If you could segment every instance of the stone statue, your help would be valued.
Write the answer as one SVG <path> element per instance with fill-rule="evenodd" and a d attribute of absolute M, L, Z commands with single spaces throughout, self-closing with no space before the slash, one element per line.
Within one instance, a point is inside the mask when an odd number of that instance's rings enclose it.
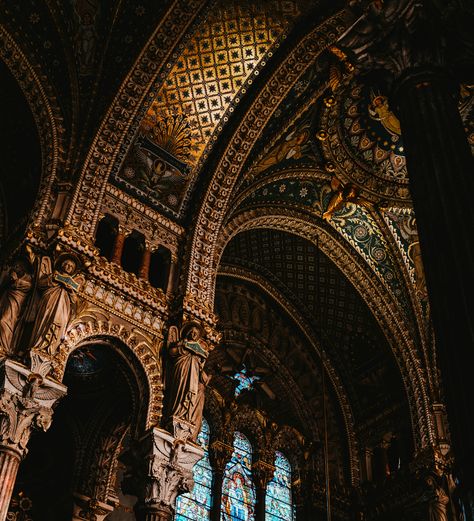
<path fill-rule="evenodd" d="M 448 510 L 449 496 L 440 483 L 436 480 L 434 476 L 428 476 L 427 481 L 428 485 L 433 489 L 434 495 L 432 499 L 430 500 L 428 509 L 429 515 L 429 521 L 448 521 Z"/>
<path fill-rule="evenodd" d="M 80 285 L 73 277 L 77 270 L 77 261 L 74 256 L 66 254 L 60 257 L 56 264 L 57 268 L 53 273 L 50 267 L 44 270 L 38 281 L 38 288 L 42 293 L 38 304 L 32 337 L 32 349 L 46 350 L 50 355 L 54 354 L 63 336 L 68 323 L 71 317 L 75 300 L 75 293 Z"/>
<path fill-rule="evenodd" d="M 190 424 L 190 436 L 195 440 L 201 428 L 205 388 L 211 378 L 202 370 L 208 354 L 203 347 L 204 342 L 201 338 L 203 330 L 199 324 L 192 322 L 187 324 L 182 328 L 180 341 L 178 338 L 178 332 L 176 327 L 171 327 L 168 336 L 168 350 L 169 364 L 167 372 L 167 383 L 168 415 L 173 422 L 181 420 Z"/>
<path fill-rule="evenodd" d="M 0 354 L 12 355 L 14 348 L 12 344 L 16 326 L 20 317 L 24 303 L 32 287 L 32 277 L 29 271 L 29 266 L 26 260 L 18 259 L 13 264 L 8 274 L 7 279 L 1 289 L 0 300 Z"/>

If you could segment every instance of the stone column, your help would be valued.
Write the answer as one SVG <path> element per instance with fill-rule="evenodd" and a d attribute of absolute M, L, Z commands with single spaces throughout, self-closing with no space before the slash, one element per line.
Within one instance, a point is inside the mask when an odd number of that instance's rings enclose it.
<path fill-rule="evenodd" d="M 415 68 L 405 71 L 396 83 L 394 94 L 398 107 L 410 179 L 410 185 L 417 221 L 429 294 L 439 362 L 446 393 L 448 410 L 457 460 L 463 468 L 463 476 L 474 487 L 474 429 L 472 419 L 474 415 L 474 400 L 468 390 L 472 384 L 472 368 L 474 364 L 474 295 L 470 289 L 474 284 L 474 204 L 472 199 L 474 192 L 474 163 L 457 106 L 456 90 L 446 72 L 432 68 Z"/>
<path fill-rule="evenodd" d="M 112 255 L 111 262 L 112 262 L 120 266 L 121 264 L 121 259 L 123 251 L 125 240 L 128 233 L 124 229 L 121 225 L 119 225 L 115 239 Z"/>
<path fill-rule="evenodd" d="M 212 504 L 210 516 L 211 521 L 220 521 L 221 517 L 222 493 L 222 488 L 225 468 L 233 453 L 233 447 L 220 441 L 215 441 L 211 443 L 209 453 L 210 460 L 213 472 L 212 493 Z"/>
<path fill-rule="evenodd" d="M 139 278 L 148 281 L 149 279 L 149 273 L 151 258 L 151 247 L 147 240 L 145 243 L 144 248 L 141 265 L 139 269 Z"/>
<path fill-rule="evenodd" d="M 66 391 L 65 386 L 46 378 L 44 374 L 32 371 L 16 362 L 6 359 L 0 363 L 0 521 L 5 521 L 20 462 L 27 453 L 27 445 L 32 429 L 35 428 L 46 431 L 51 423 L 54 405 L 59 398 L 65 395 Z"/>
<path fill-rule="evenodd" d="M 474 285 L 474 205 L 472 199 L 474 192 L 474 163 L 457 105 L 457 86 L 454 71 L 449 69 L 463 51 L 469 56 L 469 41 L 463 50 L 461 41 L 449 41 L 457 33 L 455 20 L 463 20 L 462 3 L 447 0 L 443 3 L 406 0 L 386 0 L 382 2 L 373 2 L 365 9 L 357 3 L 359 11 L 354 13 L 354 23 L 338 42 L 356 60 L 358 70 L 385 70 L 401 126 L 412 198 L 417 221 L 442 381 L 445 387 L 448 417 L 461 481 L 474 491 L 474 401 L 470 392 L 474 362 L 474 294 L 469 288 Z"/>
<path fill-rule="evenodd" d="M 178 260 L 176 256 L 172 254 L 171 260 L 169 268 L 168 279 L 166 289 L 166 295 L 171 295 L 174 290 L 175 286 L 175 282 L 177 265 Z"/>
<path fill-rule="evenodd" d="M 174 437 L 166 431 L 158 428 L 154 428 L 140 440 L 121 458 L 127 467 L 127 475 L 124 479 L 123 484 L 124 492 L 136 495 L 138 499 L 135 509 L 137 521 L 171 521 L 174 515 L 176 499 L 178 495 L 191 491 L 194 484 L 192 471 L 194 464 L 204 456 L 204 450 L 192 443 Z"/>
<path fill-rule="evenodd" d="M 256 489 L 255 521 L 265 521 L 266 495 L 267 486 L 273 477 L 275 470 L 274 466 L 260 459 L 255 462 L 252 466 L 253 475 Z"/>

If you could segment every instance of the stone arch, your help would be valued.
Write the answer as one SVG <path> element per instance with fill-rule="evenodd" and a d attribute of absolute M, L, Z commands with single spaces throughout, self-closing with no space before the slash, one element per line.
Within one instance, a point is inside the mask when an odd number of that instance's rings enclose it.
<path fill-rule="evenodd" d="M 207 4 L 207 0 L 174 0 L 170 4 L 160 23 L 148 41 L 131 69 L 123 81 L 96 134 L 85 160 L 68 214 L 67 220 L 86 241 L 93 235 L 100 213 L 101 203 L 111 172 L 119 168 L 129 147 L 145 111 L 153 100 L 152 92 L 157 92 L 157 87 L 171 67 L 172 62 L 179 57 L 176 51 L 182 37 L 200 14 L 203 7 Z"/>
<path fill-rule="evenodd" d="M 27 101 L 36 124 L 40 143 L 42 158 L 41 180 L 35 205 L 29 220 L 29 226 L 40 228 L 50 216 L 53 209 L 53 187 L 63 160 L 63 152 L 65 148 L 62 144 L 64 132 L 60 108 L 55 102 L 55 97 L 53 89 L 47 82 L 46 76 L 33 64 L 28 59 L 14 39 L 7 31 L 4 26 L 0 25 L 0 58 L 6 65 L 18 83 Z"/>
<path fill-rule="evenodd" d="M 262 129 L 266 125 L 273 113 L 294 84 L 325 49 L 334 42 L 345 30 L 344 10 L 341 10 L 306 34 L 297 42 L 265 84 L 239 124 L 217 165 L 197 216 L 191 244 L 186 276 L 186 291 L 194 300 L 203 302 L 205 307 L 212 309 L 214 277 L 218 264 L 219 257 L 217 247 L 235 184 L 241 173 L 247 158 Z"/>
<path fill-rule="evenodd" d="M 139 383 L 146 398 L 145 410 L 141 422 L 141 429 L 144 431 L 159 423 L 161 416 L 163 397 L 162 377 L 155 347 L 147 335 L 112 317 L 107 320 L 101 320 L 96 317 L 86 317 L 74 321 L 73 325 L 69 328 L 59 349 L 55 364 L 53 364 L 55 377 L 59 380 L 63 379 L 68 358 L 74 350 L 91 343 L 106 343 L 120 355 L 124 358 L 136 377 L 140 375 Z"/>
<path fill-rule="evenodd" d="M 416 348 L 404 323 L 403 315 L 400 311 L 398 304 L 356 252 L 333 231 L 321 224 L 310 222 L 301 212 L 279 208 L 267 208 L 243 212 L 227 223 L 221 234 L 216 249 L 215 258 L 217 267 L 226 244 L 237 234 L 255 228 L 271 228 L 299 236 L 319 246 L 321 250 L 342 272 L 353 284 L 378 322 L 388 341 L 400 369 L 411 413 L 412 431 L 415 449 L 421 449 L 430 445 L 434 440 L 434 434 L 428 389 L 421 361 Z M 215 284 L 217 273 L 213 273 L 212 288 Z"/>

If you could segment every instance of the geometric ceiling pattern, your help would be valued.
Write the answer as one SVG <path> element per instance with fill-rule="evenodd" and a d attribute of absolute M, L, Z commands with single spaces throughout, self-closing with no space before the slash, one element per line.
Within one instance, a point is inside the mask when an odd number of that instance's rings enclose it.
<path fill-rule="evenodd" d="M 335 364 L 347 388 L 352 389 L 354 411 L 361 420 L 380 411 L 385 405 L 403 402 L 401 382 L 397 378 L 397 369 L 386 339 L 371 312 L 355 288 L 329 258 L 308 241 L 281 231 L 266 229 L 256 229 L 236 235 L 225 248 L 221 263 L 225 266 L 237 266 L 259 274 L 288 299 L 317 334 L 318 340 Z"/>
<path fill-rule="evenodd" d="M 183 210 L 183 203 L 190 188 L 196 179 L 196 172 L 242 97 L 288 32 L 292 22 L 301 13 L 295 0 L 271 0 L 263 3 L 220 0 L 204 20 L 200 22 L 176 59 L 141 123 L 138 137 L 133 145 L 121 171 L 115 178 L 117 182 L 155 206 L 168 211 L 175 217 L 179 217 Z"/>

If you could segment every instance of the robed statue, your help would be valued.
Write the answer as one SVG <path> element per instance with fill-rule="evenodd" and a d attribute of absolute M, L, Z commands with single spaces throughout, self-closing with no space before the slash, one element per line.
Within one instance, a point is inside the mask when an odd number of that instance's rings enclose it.
<path fill-rule="evenodd" d="M 32 277 L 30 273 L 30 266 L 26 259 L 21 258 L 14 261 L 8 273 L 0 287 L 0 355 L 3 354 L 9 355 L 13 354 L 14 346 L 15 331 L 27 298 L 32 288 Z"/>
<path fill-rule="evenodd" d="M 37 283 L 37 287 L 41 295 L 38 302 L 32 336 L 32 349 L 47 351 L 50 355 L 54 355 L 57 348 L 64 335 L 67 325 L 71 318 L 79 284 L 73 277 L 78 269 L 77 259 L 73 255 L 66 254 L 59 257 L 54 270 L 51 269 L 51 263 L 49 258 L 45 257 L 42 260 L 41 274 Z"/>
<path fill-rule="evenodd" d="M 181 427 L 188 424 L 190 437 L 195 440 L 201 427 L 204 402 L 205 388 L 210 379 L 203 369 L 207 356 L 206 345 L 202 337 L 202 327 L 197 323 L 191 322 L 182 327 L 180 339 L 176 327 L 172 326 L 168 334 L 166 391 L 168 403 L 168 416 L 174 425 L 181 420 Z"/>

